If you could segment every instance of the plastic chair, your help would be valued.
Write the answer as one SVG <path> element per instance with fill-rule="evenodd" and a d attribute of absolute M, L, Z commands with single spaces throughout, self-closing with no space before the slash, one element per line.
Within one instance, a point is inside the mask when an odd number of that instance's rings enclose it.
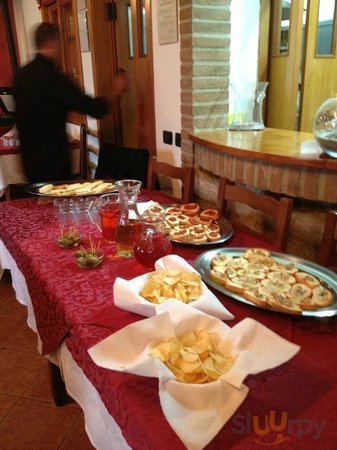
<path fill-rule="evenodd" d="M 274 220 L 275 228 L 271 237 L 268 237 L 265 232 L 259 232 L 252 229 L 238 219 L 230 220 L 235 227 L 249 233 L 251 235 L 274 245 L 284 252 L 286 249 L 288 232 L 290 224 L 293 203 L 292 199 L 285 197 L 280 198 L 279 200 L 269 195 L 257 193 L 242 186 L 236 185 L 225 178 L 221 178 L 218 191 L 217 208 L 226 217 L 229 211 L 228 202 L 235 202 L 247 205 L 255 210 L 263 212 Z"/>
<path fill-rule="evenodd" d="M 164 193 L 170 197 L 174 202 L 183 203 L 188 203 L 193 201 L 194 195 L 194 168 L 186 168 L 176 167 L 167 163 L 163 162 L 158 162 L 155 158 L 151 158 L 149 162 L 147 188 L 150 190 L 158 190 L 157 175 L 165 175 L 173 179 L 177 179 L 181 180 L 182 184 L 182 196 L 181 198 L 171 195 L 166 192 Z"/>
<path fill-rule="evenodd" d="M 334 262 L 334 257 L 336 257 L 336 246 L 337 240 L 336 233 L 337 215 L 337 211 L 331 210 L 327 212 L 327 214 L 324 229 L 318 256 L 318 263 L 328 268 L 337 272 L 336 262 Z"/>

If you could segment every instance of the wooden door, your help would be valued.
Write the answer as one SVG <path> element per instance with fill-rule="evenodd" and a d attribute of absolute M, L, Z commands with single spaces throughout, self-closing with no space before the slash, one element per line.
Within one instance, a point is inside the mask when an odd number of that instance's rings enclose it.
<path fill-rule="evenodd" d="M 155 122 L 152 45 L 151 10 L 151 0 L 116 0 L 116 18 L 113 30 L 113 39 L 116 44 L 116 66 L 126 71 L 129 81 L 129 91 L 122 96 L 120 100 L 121 128 L 120 132 L 122 145 L 147 149 L 155 155 Z"/>
<path fill-rule="evenodd" d="M 119 132 L 120 139 L 124 146 L 137 147 L 137 130 L 135 126 L 137 121 L 136 100 L 136 85 L 135 81 L 136 77 L 135 66 L 135 53 L 137 41 L 133 31 L 136 24 L 132 16 L 132 6 L 129 0 L 120 0 L 116 2 L 116 19 L 114 32 L 115 34 L 117 65 L 119 69 L 125 70 L 129 81 L 129 90 L 121 96 L 120 102 L 121 126 Z"/>
<path fill-rule="evenodd" d="M 337 95 L 337 66 L 336 43 L 336 20 L 337 8 L 335 0 L 311 0 L 309 3 L 307 23 L 306 43 L 303 70 L 302 96 L 300 104 L 300 130 L 311 132 L 315 114 L 320 105 L 324 100 Z"/>
<path fill-rule="evenodd" d="M 303 0 L 289 1 L 279 0 L 275 0 L 271 5 L 272 24 L 271 29 L 271 47 L 269 61 L 269 82 L 266 106 L 267 112 L 266 121 L 267 127 L 295 130 L 297 127 L 297 116 L 300 75 L 301 47 L 303 28 Z"/>

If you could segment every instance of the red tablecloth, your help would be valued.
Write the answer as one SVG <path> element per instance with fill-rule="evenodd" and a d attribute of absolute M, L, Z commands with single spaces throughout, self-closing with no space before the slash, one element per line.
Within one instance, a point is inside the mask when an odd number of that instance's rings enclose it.
<path fill-rule="evenodd" d="M 58 228 L 51 204 L 38 205 L 36 198 L 0 203 L 0 237 L 14 258 L 26 279 L 33 305 L 44 353 L 48 353 L 56 349 L 64 339 L 73 357 L 99 392 L 107 408 L 117 422 L 130 446 L 135 449 L 184 449 L 183 445 L 164 418 L 158 400 L 158 380 L 109 371 L 96 366 L 87 353 L 87 349 L 115 331 L 143 317 L 116 308 L 113 303 L 112 290 L 114 280 L 118 275 L 129 279 L 145 272 L 143 267 L 133 260 L 107 259 L 97 270 L 87 271 L 77 268 L 72 250 L 61 250 L 54 241 Z M 246 383 L 250 389 L 248 397 L 238 411 L 209 445 L 207 449 L 261 449 L 268 445 L 283 449 L 335 449 L 337 437 L 335 411 L 337 400 L 336 384 L 337 380 L 337 322 L 336 318 L 321 320 L 292 316 L 261 310 L 235 301 L 223 295 L 219 295 L 220 299 L 237 318 L 229 326 L 247 317 L 252 317 L 287 339 L 301 345 L 301 351 L 288 363 L 278 368 L 247 379 Z M 222 245 L 232 247 L 250 247 L 261 246 L 261 242 L 237 231 L 231 240 Z M 207 248 L 175 245 L 174 251 L 191 263 Z M 167 203 L 165 196 L 151 193 L 152 199 Z M 140 201 L 148 201 L 150 197 L 144 191 Z M 108 253 L 113 248 L 101 243 Z M 271 419 L 276 411 L 276 425 Z M 284 420 L 281 424 L 282 413 Z"/>

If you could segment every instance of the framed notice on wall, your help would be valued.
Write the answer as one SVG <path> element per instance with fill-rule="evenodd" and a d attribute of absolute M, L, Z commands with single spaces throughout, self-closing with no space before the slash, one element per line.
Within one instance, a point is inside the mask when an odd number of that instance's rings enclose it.
<path fill-rule="evenodd" d="M 177 5 L 177 0 L 158 0 L 157 6 L 158 32 L 159 45 L 174 43 L 178 41 L 178 28 Z"/>

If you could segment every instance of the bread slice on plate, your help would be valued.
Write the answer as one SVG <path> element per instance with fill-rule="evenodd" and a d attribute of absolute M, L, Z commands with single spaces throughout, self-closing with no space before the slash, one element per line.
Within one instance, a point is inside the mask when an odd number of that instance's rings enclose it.
<path fill-rule="evenodd" d="M 245 299 L 255 304 L 256 305 L 264 307 L 268 307 L 267 298 L 268 300 L 268 295 L 264 293 L 259 291 L 259 289 L 253 289 L 249 290 L 245 290 L 243 295 Z"/>
<path fill-rule="evenodd" d="M 301 314 L 302 312 L 302 308 L 300 307 L 300 303 L 295 300 L 290 298 L 286 295 L 282 293 L 278 293 L 274 292 L 276 293 L 272 293 L 268 296 L 267 303 L 273 308 L 283 312 L 295 314 Z"/>
<path fill-rule="evenodd" d="M 319 280 L 315 277 L 312 275 L 305 272 L 298 272 L 294 275 L 298 284 L 299 283 L 305 284 L 312 289 L 313 289 L 319 286 L 320 284 Z"/>
<path fill-rule="evenodd" d="M 322 307 L 326 307 L 332 304 L 333 302 L 333 296 L 330 290 L 327 289 L 321 286 L 317 287 L 312 290 L 312 300 L 316 305 L 316 306 L 320 308 Z"/>

